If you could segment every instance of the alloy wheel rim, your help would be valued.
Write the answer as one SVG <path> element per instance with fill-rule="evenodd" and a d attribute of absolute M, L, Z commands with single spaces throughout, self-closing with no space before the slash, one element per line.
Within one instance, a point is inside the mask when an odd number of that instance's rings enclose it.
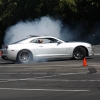
<path fill-rule="evenodd" d="M 20 59 L 25 62 L 29 60 L 29 54 L 27 52 L 23 52 L 22 54 L 21 52 Z"/>
<path fill-rule="evenodd" d="M 79 59 L 83 57 L 84 56 L 80 53 L 75 53 L 74 56 L 75 58 Z"/>

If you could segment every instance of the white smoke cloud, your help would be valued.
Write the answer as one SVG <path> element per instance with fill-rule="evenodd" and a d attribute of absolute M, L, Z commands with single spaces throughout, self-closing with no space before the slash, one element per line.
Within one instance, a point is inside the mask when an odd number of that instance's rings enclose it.
<path fill-rule="evenodd" d="M 62 25 L 61 21 L 52 19 L 53 18 L 47 17 L 42 17 L 41 19 L 37 19 L 34 21 L 30 21 L 32 22 L 28 21 L 25 22 L 21 21 L 19 22 L 15 25 L 10 27 L 6 30 L 6 34 L 4 38 L 4 42 L 5 44 L 9 44 L 17 41 L 27 37 L 29 35 L 37 35 L 41 36 L 46 35 L 54 36 L 58 38 L 60 38 L 60 34 Z"/>
<path fill-rule="evenodd" d="M 98 35 L 99 33 L 98 28 L 100 25 L 97 26 L 95 30 L 97 31 L 92 34 L 95 34 L 95 36 L 82 36 L 83 33 L 87 33 L 83 31 L 85 30 L 84 27 L 80 24 L 79 23 L 75 25 L 77 26 L 73 28 L 75 29 L 72 30 L 69 26 L 65 25 L 64 26 L 60 20 L 56 20 L 50 17 L 46 16 L 47 17 L 42 17 L 39 19 L 37 19 L 33 21 L 24 21 L 26 22 L 21 21 L 17 23 L 17 24 L 10 27 L 6 30 L 6 33 L 4 39 L 4 43 L 6 44 L 10 44 L 14 42 L 18 41 L 25 38 L 29 35 L 37 35 L 39 36 L 48 35 L 56 37 L 66 41 L 84 41 L 88 42 L 92 43 L 90 42 L 95 42 L 95 40 L 97 44 L 97 41 L 99 44 L 100 36 Z M 96 40 L 98 39 L 98 41 Z"/>

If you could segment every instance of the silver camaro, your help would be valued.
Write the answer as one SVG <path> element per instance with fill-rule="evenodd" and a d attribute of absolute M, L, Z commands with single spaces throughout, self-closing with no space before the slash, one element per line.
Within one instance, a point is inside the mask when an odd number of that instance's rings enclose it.
<path fill-rule="evenodd" d="M 16 61 L 18 63 L 29 63 L 39 59 L 44 59 L 53 58 L 57 59 L 55 58 L 61 58 L 65 57 L 77 59 L 77 60 L 82 59 L 85 57 L 88 57 L 93 56 L 93 53 L 91 44 L 83 42 L 66 42 L 54 37 L 50 36 L 33 36 L 31 35 L 27 37 L 27 38 L 17 42 L 13 43 L 9 45 L 2 45 L 2 56 L 1 54 L 2 59 Z"/>

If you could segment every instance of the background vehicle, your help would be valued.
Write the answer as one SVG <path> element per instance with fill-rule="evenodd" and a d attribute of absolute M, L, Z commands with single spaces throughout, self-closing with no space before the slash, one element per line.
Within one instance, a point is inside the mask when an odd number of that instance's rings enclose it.
<path fill-rule="evenodd" d="M 34 61 L 38 59 L 45 59 L 50 58 L 48 59 L 55 58 L 61 58 L 65 57 L 77 59 L 77 60 L 82 59 L 87 56 L 92 56 L 93 54 L 93 53 L 92 49 L 91 44 L 82 42 L 65 42 L 57 38 L 50 36 L 28 36 L 26 39 L 13 43 L 9 45 L 3 45 L 2 48 L 2 59 L 8 60 L 12 60 L 17 62 L 18 63 L 29 63 Z M 42 41 L 40 44 L 39 40 L 43 40 Z"/>

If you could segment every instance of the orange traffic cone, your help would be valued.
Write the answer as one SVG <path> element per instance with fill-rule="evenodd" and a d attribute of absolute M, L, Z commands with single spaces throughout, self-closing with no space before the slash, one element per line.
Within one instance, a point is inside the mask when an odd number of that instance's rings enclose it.
<path fill-rule="evenodd" d="M 83 60 L 83 66 L 86 67 L 87 66 L 87 62 L 85 57 Z"/>

